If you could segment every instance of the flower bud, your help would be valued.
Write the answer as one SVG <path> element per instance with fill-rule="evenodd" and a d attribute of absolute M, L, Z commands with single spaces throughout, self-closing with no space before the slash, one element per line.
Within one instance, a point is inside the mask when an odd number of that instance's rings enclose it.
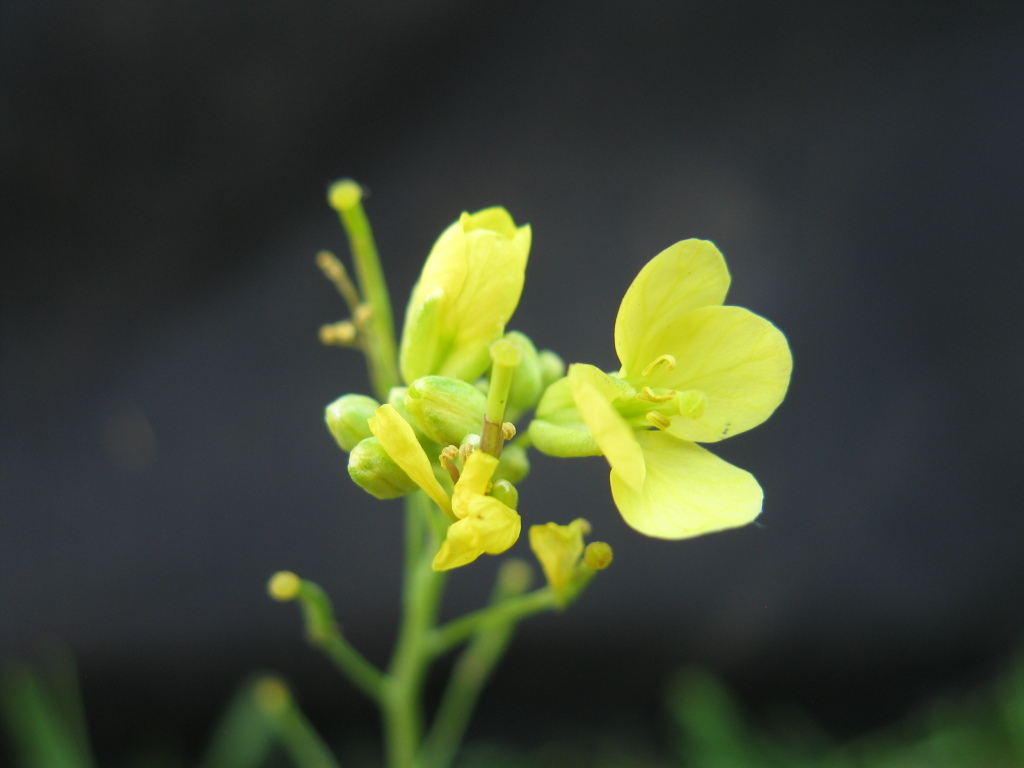
<path fill-rule="evenodd" d="M 538 362 L 541 370 L 542 386 L 545 389 L 555 381 L 566 375 L 566 365 L 563 359 L 556 353 L 551 350 L 543 350 L 538 353 Z"/>
<path fill-rule="evenodd" d="M 613 559 L 613 554 L 611 546 L 605 542 L 592 542 L 584 549 L 584 561 L 586 565 L 595 570 L 602 570 L 608 567 L 611 563 Z"/>
<path fill-rule="evenodd" d="M 536 406 L 543 391 L 543 382 L 542 371 L 537 350 L 529 337 L 517 330 L 505 334 L 505 339 L 514 343 L 521 350 L 521 358 L 514 372 L 508 398 L 506 416 L 514 420 L 520 412 L 532 409 Z"/>
<path fill-rule="evenodd" d="M 486 396 L 470 383 L 457 379 L 435 376 L 426 376 L 413 381 L 405 391 L 404 405 L 412 421 L 431 439 L 443 445 L 460 445 L 467 434 L 479 432 L 482 425 L 487 400 Z"/>
<path fill-rule="evenodd" d="M 494 475 L 494 481 L 505 480 L 514 484 L 521 482 L 528 474 L 530 470 L 530 462 L 526 450 L 519 446 L 506 444 L 503 448 L 499 463 Z"/>
<path fill-rule="evenodd" d="M 518 506 L 518 491 L 511 483 L 505 480 L 501 480 L 493 483 L 492 489 L 489 494 L 500 501 L 512 510 L 517 510 Z"/>
<path fill-rule="evenodd" d="M 346 394 L 331 403 L 325 410 L 325 420 L 330 431 L 339 445 L 344 451 L 349 452 L 362 440 L 372 435 L 367 422 L 380 404 L 372 397 L 356 394 Z"/>
<path fill-rule="evenodd" d="M 406 495 L 418 487 L 389 455 L 376 437 L 368 437 L 357 444 L 350 453 L 348 466 L 349 474 L 358 485 L 372 495 L 380 499 L 388 499 Z"/>
<path fill-rule="evenodd" d="M 503 208 L 489 208 L 473 214 L 465 213 L 443 233 L 431 251 L 409 301 L 400 352 L 400 365 L 403 377 L 407 383 L 426 375 L 440 375 L 472 381 L 490 366 L 489 345 L 501 335 L 519 300 L 531 241 L 530 226 L 517 227 L 512 218 Z"/>

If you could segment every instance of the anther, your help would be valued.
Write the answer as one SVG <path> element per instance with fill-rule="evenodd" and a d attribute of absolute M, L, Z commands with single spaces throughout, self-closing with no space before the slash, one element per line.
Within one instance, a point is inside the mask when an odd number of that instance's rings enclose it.
<path fill-rule="evenodd" d="M 673 391 L 667 394 L 658 395 L 649 387 L 645 385 L 636 396 L 637 399 L 643 401 L 657 403 L 666 402 L 672 400 L 676 397 L 676 393 Z"/>
<path fill-rule="evenodd" d="M 341 261 L 332 253 L 326 250 L 318 253 L 316 259 L 316 263 L 323 273 L 335 286 L 348 306 L 350 312 L 354 313 L 361 302 L 358 291 L 355 286 Z"/>
<path fill-rule="evenodd" d="M 458 449 L 458 456 L 464 466 L 470 454 L 478 447 L 472 443 L 468 442 L 461 445 Z"/>
<path fill-rule="evenodd" d="M 663 354 L 652 361 L 644 368 L 641 374 L 643 376 L 649 375 L 653 370 L 662 365 L 666 366 L 667 370 L 673 370 L 676 366 L 676 359 L 671 354 Z"/>
<path fill-rule="evenodd" d="M 660 430 L 666 430 L 671 424 L 670 419 L 662 414 L 652 411 L 645 414 L 645 417 L 652 425 Z"/>
<path fill-rule="evenodd" d="M 458 468 L 455 464 L 455 459 L 459 458 L 460 452 L 459 448 L 453 445 L 448 445 L 442 451 L 439 457 L 439 461 L 441 465 L 449 474 L 453 482 L 457 483 L 460 477 L 460 473 Z"/>
<path fill-rule="evenodd" d="M 357 345 L 357 330 L 355 325 L 350 321 L 345 320 L 332 324 L 324 325 L 320 328 L 319 335 L 322 344 L 334 346 L 352 347 Z"/>
<path fill-rule="evenodd" d="M 515 436 L 517 432 L 513 423 L 509 422 L 502 422 L 501 429 L 502 438 L 506 441 L 512 440 Z"/>

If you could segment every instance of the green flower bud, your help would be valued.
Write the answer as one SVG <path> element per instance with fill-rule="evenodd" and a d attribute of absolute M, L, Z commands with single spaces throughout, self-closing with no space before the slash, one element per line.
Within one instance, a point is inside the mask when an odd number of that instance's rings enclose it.
<path fill-rule="evenodd" d="M 349 474 L 358 485 L 372 495 L 380 499 L 388 499 L 403 496 L 416 489 L 417 485 L 398 465 L 385 450 L 376 437 L 368 437 L 357 444 L 350 453 L 348 466 Z"/>
<path fill-rule="evenodd" d="M 510 482 L 502 480 L 494 483 L 490 492 L 491 496 L 497 499 L 511 509 L 516 510 L 518 505 L 518 491 Z"/>
<path fill-rule="evenodd" d="M 543 350 L 538 353 L 539 365 L 541 369 L 542 387 L 545 389 L 555 381 L 565 376 L 566 370 L 566 365 L 563 359 L 556 353 L 551 350 Z"/>
<path fill-rule="evenodd" d="M 460 445 L 468 433 L 479 433 L 482 426 L 487 399 L 482 392 L 470 383 L 457 379 L 438 376 L 427 376 L 414 380 L 405 391 L 404 406 L 414 425 L 419 427 L 427 437 L 442 445 Z"/>
<path fill-rule="evenodd" d="M 535 408 L 543 391 L 543 383 L 542 370 L 537 350 L 529 337 L 518 331 L 506 333 L 505 338 L 515 344 L 521 350 L 521 358 L 514 372 L 508 398 L 506 416 L 509 420 L 514 420 L 521 412 Z"/>
<path fill-rule="evenodd" d="M 331 403 L 325 410 L 325 420 L 330 431 L 339 445 L 344 451 L 349 452 L 362 440 L 372 435 L 366 420 L 372 417 L 380 404 L 372 397 L 356 394 L 346 394 Z"/>
<path fill-rule="evenodd" d="M 504 480 L 514 484 L 518 483 L 526 477 L 530 470 L 530 462 L 526 450 L 517 445 L 505 444 L 494 477 L 495 481 Z"/>
<path fill-rule="evenodd" d="M 611 546 L 605 542 L 592 542 L 585 547 L 584 554 L 584 560 L 585 564 L 594 570 L 602 570 L 608 567 L 611 563 L 613 559 L 613 554 Z"/>

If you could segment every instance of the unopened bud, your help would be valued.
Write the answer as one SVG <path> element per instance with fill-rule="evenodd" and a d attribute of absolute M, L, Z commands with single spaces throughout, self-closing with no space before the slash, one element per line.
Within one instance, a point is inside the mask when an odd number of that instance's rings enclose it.
<path fill-rule="evenodd" d="M 497 499 L 513 510 L 517 510 L 518 504 L 518 491 L 511 483 L 505 480 L 501 480 L 493 483 L 490 493 L 491 496 Z"/>
<path fill-rule="evenodd" d="M 405 393 L 404 404 L 411 418 L 429 438 L 439 443 L 460 445 L 468 433 L 480 432 L 487 401 L 486 396 L 470 383 L 457 379 L 438 376 L 426 376 L 412 382 Z"/>
<path fill-rule="evenodd" d="M 586 546 L 584 553 L 584 561 L 586 565 L 595 570 L 602 570 L 608 567 L 611 563 L 613 559 L 613 554 L 611 546 L 604 542 L 592 542 Z"/>
<path fill-rule="evenodd" d="M 526 450 L 517 445 L 511 444 L 504 447 L 494 475 L 494 480 L 506 480 L 514 484 L 518 483 L 526 477 L 530 470 L 530 462 Z"/>
<path fill-rule="evenodd" d="M 538 352 L 529 337 L 519 331 L 511 331 L 505 335 L 505 339 L 515 344 L 521 352 L 521 358 L 514 372 L 508 398 L 508 408 L 513 412 L 513 418 L 521 412 L 532 409 L 537 405 L 543 390 L 542 368 L 539 359 Z"/>
<path fill-rule="evenodd" d="M 348 347 L 355 346 L 357 341 L 357 329 L 353 322 L 346 320 L 335 323 L 321 326 L 319 333 L 320 342 L 325 345 Z"/>
<path fill-rule="evenodd" d="M 268 583 L 267 587 L 269 595 L 274 599 L 278 601 L 285 602 L 293 600 L 298 596 L 301 586 L 301 579 L 294 573 L 290 571 L 279 571 L 272 576 Z"/>
<path fill-rule="evenodd" d="M 563 359 L 556 353 L 551 350 L 543 350 L 538 353 L 539 366 L 541 370 L 542 384 L 542 388 L 545 389 L 555 381 L 565 376 L 566 370 L 566 365 Z"/>
<path fill-rule="evenodd" d="M 372 434 L 367 423 L 380 405 L 373 397 L 357 394 L 346 394 L 331 403 L 325 410 L 325 420 L 330 431 L 341 448 L 347 452 L 352 450 L 359 442 Z"/>
<path fill-rule="evenodd" d="M 403 496 L 416 489 L 417 485 L 398 465 L 385 450 L 376 437 L 368 437 L 355 446 L 349 456 L 348 470 L 351 477 L 358 485 L 376 498 L 387 499 Z"/>

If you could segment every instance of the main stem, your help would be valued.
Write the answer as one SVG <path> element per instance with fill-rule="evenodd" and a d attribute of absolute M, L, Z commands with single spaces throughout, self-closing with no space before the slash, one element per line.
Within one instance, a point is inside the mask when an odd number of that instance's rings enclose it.
<path fill-rule="evenodd" d="M 386 682 L 379 701 L 383 717 L 388 764 L 393 768 L 419 768 L 419 751 L 423 733 L 422 688 L 429 657 L 426 651 L 426 637 L 435 625 L 441 593 L 445 580 L 444 574 L 433 570 L 431 565 L 437 537 L 430 523 L 433 511 L 425 494 L 417 492 L 406 498 L 406 541 L 402 623 Z"/>

